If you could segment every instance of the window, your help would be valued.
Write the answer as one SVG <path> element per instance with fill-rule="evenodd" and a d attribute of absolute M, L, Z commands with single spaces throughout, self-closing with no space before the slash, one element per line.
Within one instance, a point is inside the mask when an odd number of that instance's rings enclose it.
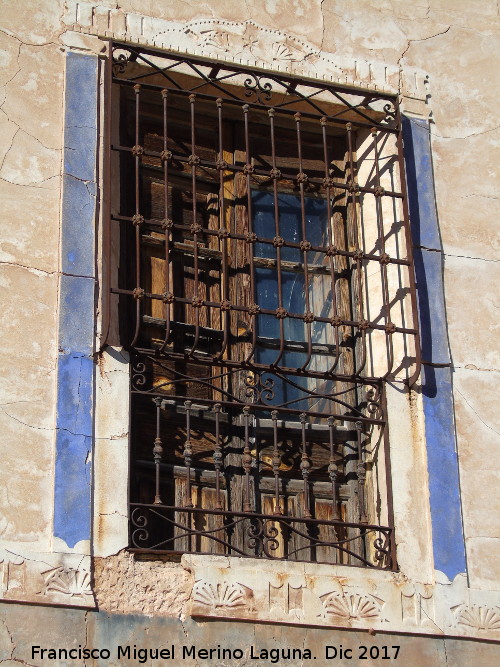
<path fill-rule="evenodd" d="M 382 94 L 287 77 L 196 58 L 164 54 L 133 46 L 113 45 L 113 135 L 111 141 L 112 203 L 111 230 L 118 260 L 111 290 L 117 305 L 121 342 L 131 353 L 131 434 L 130 545 L 133 549 L 165 553 L 196 552 L 361 565 L 390 569 L 396 567 L 391 509 L 391 479 L 387 421 L 384 406 L 384 381 L 402 373 L 410 384 L 416 376 L 416 325 L 413 277 L 401 169 L 400 132 L 396 99 Z"/>

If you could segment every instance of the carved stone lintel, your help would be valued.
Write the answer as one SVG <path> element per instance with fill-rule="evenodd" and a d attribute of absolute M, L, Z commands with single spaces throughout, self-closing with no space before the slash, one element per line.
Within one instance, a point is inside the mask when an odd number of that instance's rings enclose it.
<path fill-rule="evenodd" d="M 402 72 L 398 66 L 375 60 L 366 61 L 362 59 L 344 55 L 341 50 L 335 53 L 326 52 L 299 36 L 268 27 L 261 26 L 253 20 L 232 21 L 209 18 L 185 22 L 156 18 L 148 18 L 149 29 L 144 31 L 143 15 L 133 12 L 126 12 L 119 8 L 110 9 L 104 18 L 97 2 L 68 3 L 63 20 L 68 27 L 81 33 L 110 37 L 165 49 L 223 60 L 233 59 L 236 63 L 292 73 L 302 76 L 322 79 L 395 93 L 401 92 L 409 102 L 410 110 L 422 115 L 429 115 L 429 74 L 419 68 L 411 67 L 404 63 Z"/>

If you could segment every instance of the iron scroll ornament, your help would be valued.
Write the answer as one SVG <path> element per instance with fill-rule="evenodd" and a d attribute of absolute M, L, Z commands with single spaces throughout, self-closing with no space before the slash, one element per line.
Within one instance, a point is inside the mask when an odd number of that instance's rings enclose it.
<path fill-rule="evenodd" d="M 244 82 L 245 96 L 250 97 L 255 96 L 258 103 L 265 105 L 267 103 L 272 99 L 272 85 L 269 81 L 263 82 L 267 77 L 260 76 L 253 73 L 251 73 L 249 77 Z"/>

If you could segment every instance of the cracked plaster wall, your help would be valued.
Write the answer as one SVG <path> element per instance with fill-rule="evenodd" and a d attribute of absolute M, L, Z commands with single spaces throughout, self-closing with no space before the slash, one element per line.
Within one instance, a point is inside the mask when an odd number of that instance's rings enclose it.
<path fill-rule="evenodd" d="M 500 377 L 497 351 L 499 260 L 499 235 L 493 208 L 499 195 L 497 171 L 500 130 L 495 115 L 499 70 L 497 65 L 499 22 L 496 0 L 421 0 L 411 3 L 401 0 L 363 0 L 354 4 L 340 1 L 260 0 L 232 3 L 221 0 L 204 2 L 125 0 L 119 3 L 102 0 L 98 5 L 94 32 L 104 35 L 109 27 L 107 10 L 136 13 L 178 22 L 212 18 L 229 21 L 255 20 L 264 27 L 278 29 L 337 56 L 358 59 L 398 68 L 401 73 L 412 68 L 430 73 L 429 104 L 438 211 L 444 254 L 444 272 L 453 374 L 466 543 L 471 587 L 499 589 L 499 425 L 494 396 Z M 17 541 L 36 551 L 52 550 L 53 485 L 58 303 L 60 264 L 61 155 L 63 142 L 64 54 L 73 27 L 63 22 L 67 4 L 56 0 L 25 0 L 21 3 L 2 0 L 0 15 L 0 195 L 3 211 L 0 263 L 4 324 L 1 353 L 3 373 L 0 400 L 4 455 L 0 532 L 6 543 Z M 407 97 L 406 107 L 412 109 L 412 99 Z"/>

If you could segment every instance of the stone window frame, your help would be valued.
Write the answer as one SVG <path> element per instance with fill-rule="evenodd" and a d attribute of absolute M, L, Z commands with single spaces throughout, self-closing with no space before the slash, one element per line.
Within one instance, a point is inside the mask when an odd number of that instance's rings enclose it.
<path fill-rule="evenodd" d="M 104 191 L 102 151 L 104 121 L 101 104 L 105 94 L 105 82 L 98 54 L 105 51 L 105 41 L 92 37 L 91 50 L 97 55 L 88 55 L 88 44 L 75 34 L 73 50 L 68 50 L 66 71 L 65 158 L 70 168 L 65 167 L 62 220 L 63 271 L 80 280 L 62 280 L 61 301 L 60 340 L 67 343 L 60 351 L 83 359 L 78 373 L 68 372 L 61 357 L 58 364 L 58 428 L 65 429 L 64 396 L 67 404 L 87 406 L 81 415 L 87 415 L 82 440 L 69 437 L 70 443 L 56 442 L 56 475 L 54 536 L 60 559 L 81 559 L 89 555 L 108 557 L 126 547 L 127 521 L 126 497 L 116 493 L 110 472 L 126 480 L 127 470 L 126 456 L 128 423 L 126 411 L 117 410 L 116 398 L 128 390 L 127 360 L 121 350 L 110 347 L 98 354 L 101 331 L 94 344 L 96 265 L 101 281 L 103 276 L 102 255 L 103 227 L 97 199 L 106 207 L 106 195 L 94 197 Z M 405 148 L 407 168 L 414 177 L 409 196 L 412 220 L 418 231 L 414 242 L 426 247 L 417 249 L 417 277 L 423 300 L 421 314 L 429 300 L 439 305 L 438 326 L 427 340 L 427 356 L 424 350 L 434 390 L 419 392 L 406 396 L 399 385 L 388 391 L 389 414 L 398 414 L 397 422 L 389 424 L 392 432 L 406 444 L 406 449 L 394 452 L 394 465 L 400 465 L 401 483 L 395 490 L 394 499 L 397 509 L 395 521 L 399 541 L 398 556 L 401 574 L 415 586 L 447 582 L 465 570 L 450 378 L 439 255 L 442 251 L 439 239 L 433 185 L 429 123 L 417 110 L 416 117 L 407 114 Z M 324 577 L 341 576 L 348 586 L 357 584 L 352 568 L 330 565 L 328 570 L 317 573 Z M 443 510 L 449 507 L 442 482 L 444 473 L 455 500 L 453 517 L 444 519 Z M 75 112 L 75 104 L 98 111 L 94 122 L 82 121 Z M 383 574 L 376 573 L 375 580 L 364 572 L 363 583 L 376 588 L 384 584 Z M 80 180 L 86 183 L 87 194 L 80 201 L 70 182 Z M 94 373 L 88 372 L 86 359 L 94 354 L 97 361 Z M 83 231 L 88 235 L 83 245 L 74 241 Z M 79 75 L 86 81 L 85 87 L 75 85 Z M 452 598 L 463 606 L 464 593 Z M 75 495 L 75 484 L 79 491 L 77 502 L 69 502 Z M 91 164 L 91 170 L 86 172 L 81 166 Z M 70 282 L 78 286 L 72 295 Z M 102 321 L 102 303 L 97 316 Z M 411 527 L 420 526 L 418 535 Z M 91 458 L 94 471 L 89 475 Z M 77 596 L 71 603 L 81 604 Z M 87 517 L 92 516 L 93 530 Z M 91 481 L 96 491 L 92 497 Z M 449 554 L 450 544 L 456 548 Z M 430 486 L 430 507 L 427 500 Z"/>

